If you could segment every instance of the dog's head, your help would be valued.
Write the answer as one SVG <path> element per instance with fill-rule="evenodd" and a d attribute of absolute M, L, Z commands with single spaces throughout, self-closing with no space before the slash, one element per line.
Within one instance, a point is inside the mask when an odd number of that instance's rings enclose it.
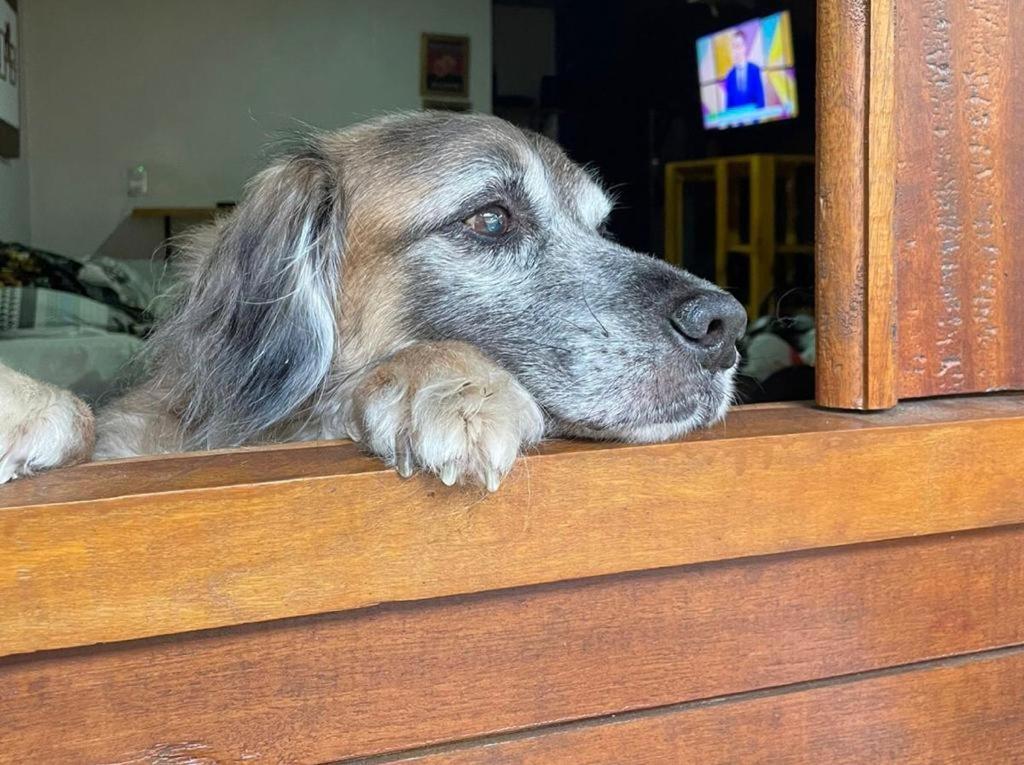
<path fill-rule="evenodd" d="M 183 415 L 205 430 L 206 442 L 224 442 L 218 431 L 238 433 L 240 422 L 253 434 L 311 407 L 326 388 L 341 388 L 362 369 L 417 340 L 459 340 L 472 344 L 515 375 L 537 400 L 549 419 L 549 433 L 641 441 L 665 439 L 720 418 L 729 404 L 737 355 L 734 347 L 747 322 L 742 306 L 714 285 L 613 242 L 602 231 L 613 204 L 594 176 L 572 163 L 554 143 L 488 116 L 425 112 L 388 117 L 337 133 L 314 136 L 300 154 L 277 163 L 255 179 L 238 210 L 199 247 L 184 306 L 163 336 L 162 352 L 191 367 L 194 387 L 181 393 Z M 204 339 L 187 342 L 183 328 L 207 327 Z M 204 396 L 205 386 L 216 386 L 218 394 Z"/>

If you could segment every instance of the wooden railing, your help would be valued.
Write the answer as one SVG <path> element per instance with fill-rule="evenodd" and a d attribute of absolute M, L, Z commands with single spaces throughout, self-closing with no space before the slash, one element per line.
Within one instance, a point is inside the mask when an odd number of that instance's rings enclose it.
<path fill-rule="evenodd" d="M 803 404 L 740 408 L 721 426 L 678 443 L 644 447 L 553 442 L 521 461 L 498 494 L 446 487 L 425 477 L 404 481 L 348 444 L 307 445 L 92 464 L 0 488 L 0 763 L 329 762 L 369 757 L 439 763 L 512 762 L 926 762 L 938 751 L 949 762 L 1009 762 L 1024 746 L 1024 437 L 1024 395 L 920 401 L 874 415 L 825 412 Z"/>

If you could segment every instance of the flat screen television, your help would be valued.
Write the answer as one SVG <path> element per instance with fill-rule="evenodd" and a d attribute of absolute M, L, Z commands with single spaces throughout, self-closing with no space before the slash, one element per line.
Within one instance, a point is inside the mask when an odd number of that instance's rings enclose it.
<path fill-rule="evenodd" d="M 698 39 L 696 44 L 704 126 L 708 129 L 726 129 L 795 118 L 798 113 L 796 80 L 790 13 L 786 11 L 744 22 Z"/>

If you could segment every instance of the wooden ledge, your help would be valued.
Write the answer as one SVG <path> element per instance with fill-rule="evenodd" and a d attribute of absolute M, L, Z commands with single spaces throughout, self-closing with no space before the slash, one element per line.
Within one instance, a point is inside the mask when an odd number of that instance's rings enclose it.
<path fill-rule="evenodd" d="M 404 481 L 348 444 L 302 445 L 100 463 L 49 474 L 0 489 L 0 656 L 366 607 L 381 602 L 413 600 L 624 572 L 978 528 L 1024 523 L 1024 395 L 922 401 L 871 415 L 819 411 L 805 404 L 739 408 L 724 425 L 677 443 L 645 447 L 553 442 L 521 462 L 496 495 L 446 487 L 427 477 Z"/>

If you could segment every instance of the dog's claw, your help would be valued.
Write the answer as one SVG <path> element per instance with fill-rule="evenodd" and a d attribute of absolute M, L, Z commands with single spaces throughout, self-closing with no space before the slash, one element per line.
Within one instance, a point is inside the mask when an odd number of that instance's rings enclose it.
<path fill-rule="evenodd" d="M 415 466 L 411 447 L 407 439 L 403 439 L 396 448 L 395 461 L 395 466 L 397 471 L 402 478 L 408 478 L 412 476 L 415 470 Z"/>
<path fill-rule="evenodd" d="M 490 468 L 485 468 L 485 482 L 487 491 L 493 493 L 499 488 L 501 477 L 496 469 Z"/>
<path fill-rule="evenodd" d="M 349 439 L 354 442 L 358 442 L 362 440 L 362 433 L 354 421 L 351 421 L 346 424 L 345 428 Z"/>
<path fill-rule="evenodd" d="M 358 442 L 362 440 L 362 433 L 355 415 L 354 407 L 350 405 L 342 411 L 341 416 L 342 426 L 347 437 L 354 442 Z"/>
<path fill-rule="evenodd" d="M 439 476 L 441 481 L 448 486 L 452 486 L 456 483 L 458 475 L 457 470 L 457 466 L 453 463 L 446 463 L 441 469 Z"/>

